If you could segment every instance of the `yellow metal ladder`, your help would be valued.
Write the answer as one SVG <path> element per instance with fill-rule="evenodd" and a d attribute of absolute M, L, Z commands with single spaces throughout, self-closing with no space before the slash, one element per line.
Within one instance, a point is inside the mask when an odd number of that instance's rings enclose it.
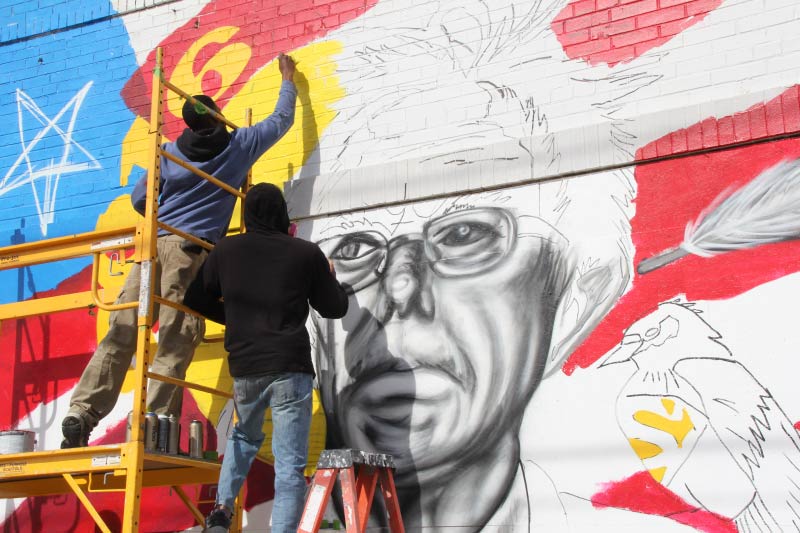
<path fill-rule="evenodd" d="M 160 177 L 160 160 L 162 156 L 174 161 L 241 199 L 252 181 L 249 174 L 242 192 L 161 150 L 162 112 L 166 88 L 195 103 L 192 97 L 163 78 L 162 62 L 164 53 L 158 48 L 151 100 L 151 143 L 144 219 L 135 226 L 55 238 L 0 248 L 0 270 L 22 268 L 37 264 L 93 255 L 92 287 L 87 291 L 0 305 L 0 320 L 18 319 L 61 311 L 96 307 L 109 311 L 138 308 L 136 368 L 130 440 L 126 443 L 5 455 L 0 455 L 0 499 L 74 493 L 103 532 L 112 533 L 86 495 L 93 492 L 124 491 L 123 533 L 139 532 L 141 492 L 146 487 L 170 486 L 187 506 L 200 525 L 204 523 L 203 515 L 180 486 L 218 483 L 220 462 L 144 450 L 144 439 L 147 380 L 154 379 L 232 399 L 229 392 L 150 372 L 154 304 L 167 305 L 188 313 L 197 314 L 180 304 L 157 296 L 154 290 L 157 255 L 156 245 L 159 228 L 181 236 L 209 250 L 213 248 L 209 243 L 158 221 L 157 215 Z M 141 265 L 140 301 L 110 305 L 99 293 L 97 286 L 100 254 L 110 251 L 122 251 L 134 248 L 133 260 Z M 239 497 L 231 531 L 240 532 L 242 516 Z M 233 129 L 237 126 L 212 110 L 211 114 Z M 244 120 L 249 126 L 251 118 L 249 109 Z"/>

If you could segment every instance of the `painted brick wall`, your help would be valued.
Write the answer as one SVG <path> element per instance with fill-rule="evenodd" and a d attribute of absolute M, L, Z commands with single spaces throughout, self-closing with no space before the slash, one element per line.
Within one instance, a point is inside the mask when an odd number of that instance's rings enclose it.
<path fill-rule="evenodd" d="M 513 531 L 791 531 L 797 494 L 800 405 L 793 382 L 798 337 L 793 323 L 800 259 L 796 230 L 800 117 L 800 4 L 795 0 L 69 0 L 8 1 L 0 4 L 0 246 L 137 223 L 128 196 L 147 166 L 150 92 L 157 46 L 165 49 L 164 76 L 187 91 L 213 95 L 228 118 L 240 123 L 247 107 L 258 121 L 271 114 L 280 80 L 275 59 L 283 51 L 298 59 L 296 125 L 255 165 L 255 180 L 283 184 L 293 217 L 301 217 L 300 237 L 317 242 L 337 266 L 339 279 L 352 287 L 351 312 L 342 323 L 310 319 L 319 400 L 312 428 L 312 455 L 325 446 L 381 448 L 398 456 L 401 498 L 409 532 L 457 526 L 486 533 L 511 525 Z M 0 325 L 0 371 L 12 384 L 0 392 L 0 428 L 34 429 L 41 449 L 56 449 L 72 389 L 107 327 L 108 313 L 79 310 L 46 320 L 3 321 Z M 0 304 L 89 289 L 90 260 L 0 271 Z M 6 501 L 0 522 L 10 531 L 94 531 L 89 516 L 72 497 Z M 273 503 L 271 451 L 265 443 L 247 486 L 247 530 L 262 531 Z M 143 495 L 143 531 L 184 531 L 194 519 L 165 488 Z M 220 345 L 199 347 L 187 379 L 231 388 Z M 202 394 L 185 394 L 183 419 L 202 419 L 210 433 L 229 424 L 229 407 Z M 92 444 L 120 442 L 133 392 L 126 387 L 117 406 L 93 433 Z M 130 267 L 102 256 L 100 284 L 110 293 L 117 291 Z M 110 524 L 119 524 L 121 508 L 117 497 L 98 494 L 92 500 Z M 173 140 L 183 129 L 178 98 L 166 105 L 164 135 Z M 674 260 L 651 272 L 641 266 L 662 255 Z M 207 446 L 225 449 L 222 431 Z M 213 487 L 193 488 L 207 497 Z"/>
<path fill-rule="evenodd" d="M 569 57 L 586 59 L 591 64 L 605 63 L 613 66 L 622 62 L 629 61 L 670 40 L 687 28 L 700 21 L 709 13 L 721 5 L 723 0 L 638 0 L 634 1 L 616 0 L 582 0 L 569 3 L 554 20 L 553 28 Z"/>

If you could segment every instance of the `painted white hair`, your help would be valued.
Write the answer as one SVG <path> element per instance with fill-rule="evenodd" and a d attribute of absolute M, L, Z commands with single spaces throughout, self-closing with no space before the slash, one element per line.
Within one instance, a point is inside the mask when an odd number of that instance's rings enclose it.
<path fill-rule="evenodd" d="M 307 167 L 308 174 L 322 174 L 335 188 L 336 174 L 353 168 L 367 169 L 403 160 L 418 167 L 433 180 L 452 169 L 463 172 L 492 171 L 495 182 L 513 182 L 521 176 L 545 177 L 545 181 L 495 192 L 466 195 L 476 199 L 502 196 L 516 211 L 544 219 L 567 239 L 565 262 L 573 288 L 565 290 L 565 298 L 571 299 L 573 321 L 588 320 L 586 306 L 601 306 L 590 319 L 596 324 L 630 285 L 633 249 L 629 231 L 636 185 L 629 170 L 588 173 L 579 177 L 547 180 L 560 172 L 562 160 L 582 147 L 551 127 L 546 107 L 529 76 L 546 75 L 542 66 L 556 63 L 552 56 L 554 41 L 549 25 L 553 15 L 564 3 L 559 0 L 516 1 L 508 0 L 445 2 L 426 2 L 420 5 L 384 0 L 357 22 L 330 36 L 347 43 L 339 61 L 338 75 L 348 94 L 336 104 L 338 116 L 320 143 L 319 168 Z M 583 297 L 576 288 L 584 276 L 591 283 L 616 287 L 596 299 Z M 619 143 L 619 125 L 608 119 L 608 144 L 598 149 L 617 151 L 630 150 Z M 571 346 L 554 347 L 551 358 L 563 359 L 583 338 L 570 341 Z M 402 219 L 404 208 L 392 208 L 389 212 Z M 613 114 L 613 110 L 592 109 L 593 113 Z M 628 161 L 631 153 L 620 153 L 620 157 Z M 552 61 L 536 62 L 538 56 Z M 326 224 L 341 224 L 341 219 Z"/>

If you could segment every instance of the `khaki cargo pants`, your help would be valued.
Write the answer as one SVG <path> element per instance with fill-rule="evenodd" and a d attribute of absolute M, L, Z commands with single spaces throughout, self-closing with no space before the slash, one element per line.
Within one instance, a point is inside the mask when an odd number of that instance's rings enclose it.
<path fill-rule="evenodd" d="M 68 414 L 82 416 L 90 430 L 115 407 L 125 377 L 136 349 L 137 333 L 137 309 L 127 309 L 110 313 L 110 330 L 100 343 L 83 373 L 72 395 Z M 154 312 L 159 321 L 158 348 L 150 368 L 152 372 L 184 380 L 196 346 L 201 342 L 205 332 L 205 324 L 203 320 L 176 310 L 172 307 L 155 305 Z M 186 290 L 208 254 L 206 250 L 176 235 L 168 235 L 157 238 L 158 261 L 155 282 L 156 293 L 168 300 L 182 302 Z M 152 379 L 148 385 L 147 398 L 148 410 L 161 414 L 174 414 L 179 417 L 182 406 L 183 388 Z M 115 303 L 135 302 L 139 296 L 140 264 L 134 264 Z"/>

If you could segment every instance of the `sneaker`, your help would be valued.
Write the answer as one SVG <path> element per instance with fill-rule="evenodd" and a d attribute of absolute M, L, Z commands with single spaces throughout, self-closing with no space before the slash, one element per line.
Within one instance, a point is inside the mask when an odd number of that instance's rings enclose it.
<path fill-rule="evenodd" d="M 82 447 L 88 446 L 88 442 L 90 431 L 85 421 L 82 417 L 73 415 L 67 415 L 62 422 L 62 433 L 64 437 L 61 444 L 62 449 Z"/>
<path fill-rule="evenodd" d="M 214 508 L 206 518 L 206 527 L 203 531 L 203 533 L 228 533 L 231 523 L 231 519 L 227 511 L 221 508 Z"/>

